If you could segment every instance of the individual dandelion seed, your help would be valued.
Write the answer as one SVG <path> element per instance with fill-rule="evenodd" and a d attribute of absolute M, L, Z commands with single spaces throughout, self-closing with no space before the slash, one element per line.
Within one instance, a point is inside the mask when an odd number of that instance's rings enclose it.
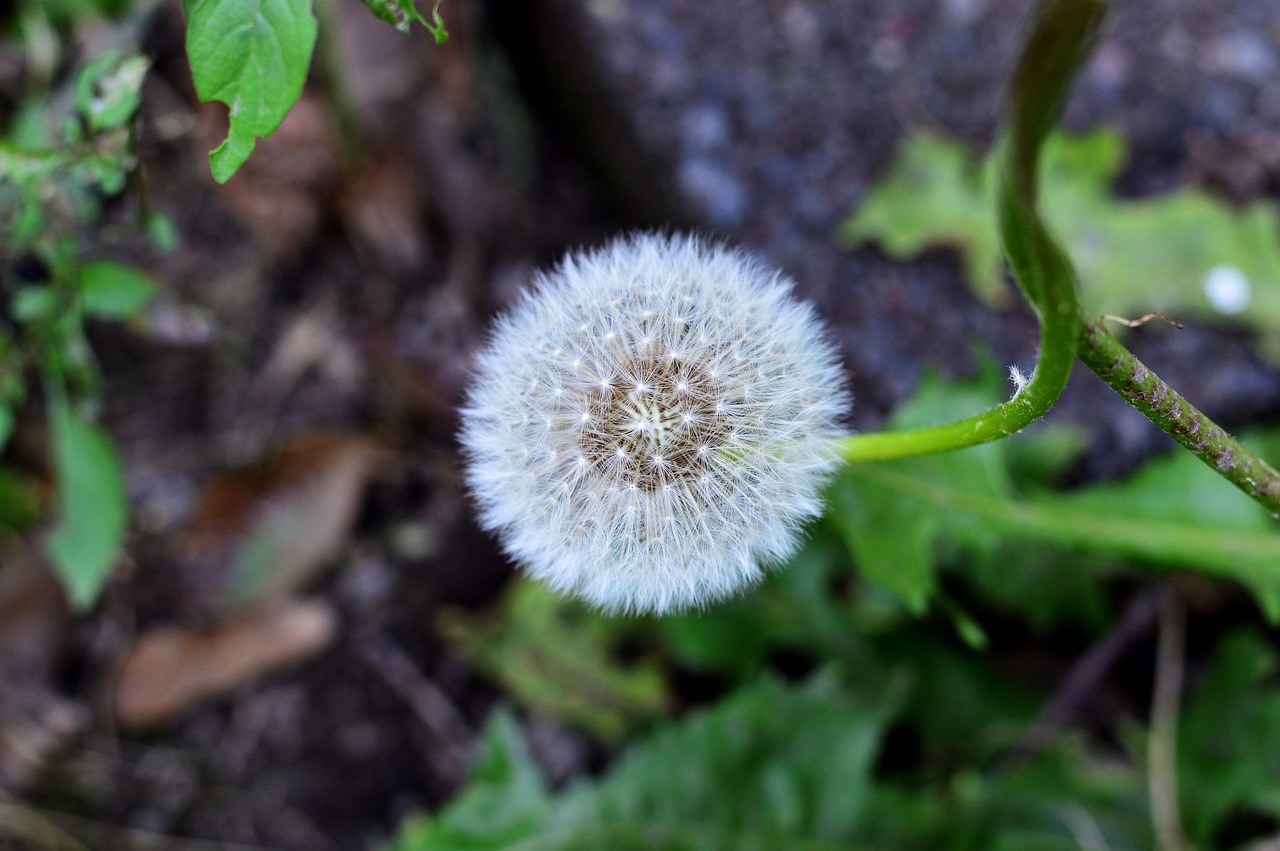
<path fill-rule="evenodd" d="M 750 586 L 796 550 L 803 523 L 822 513 L 821 493 L 839 462 L 833 443 L 849 400 L 835 350 L 811 307 L 793 298 L 791 281 L 733 250 L 690 237 L 651 235 L 626 237 L 596 251 L 568 255 L 556 270 L 535 278 L 534 286 L 510 312 L 498 320 L 463 409 L 461 439 L 468 460 L 467 475 L 484 526 L 498 534 L 506 551 L 532 575 L 609 611 L 660 613 L 705 604 Z"/>

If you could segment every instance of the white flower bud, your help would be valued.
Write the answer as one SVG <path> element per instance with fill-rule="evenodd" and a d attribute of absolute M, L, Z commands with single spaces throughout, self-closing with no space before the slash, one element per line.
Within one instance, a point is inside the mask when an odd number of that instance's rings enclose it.
<path fill-rule="evenodd" d="M 833 443 L 849 400 L 835 351 L 811 307 L 793 299 L 791 282 L 735 251 L 683 237 L 642 235 L 616 241 L 601 250 L 569 256 L 498 322 L 463 410 L 462 443 L 468 458 L 467 478 L 481 509 L 481 523 L 498 533 L 506 551 L 534 576 L 609 611 L 660 612 L 704 604 L 748 587 L 762 577 L 762 567 L 776 564 L 795 552 L 802 523 L 822 513 L 821 492 L 839 462 Z"/>

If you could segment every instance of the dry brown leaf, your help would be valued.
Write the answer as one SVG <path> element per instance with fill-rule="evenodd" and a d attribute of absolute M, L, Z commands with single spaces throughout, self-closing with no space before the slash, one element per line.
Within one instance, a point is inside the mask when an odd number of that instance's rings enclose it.
<path fill-rule="evenodd" d="M 262 467 L 221 477 L 205 486 L 196 519 L 186 541 L 191 559 L 225 561 L 223 606 L 238 606 L 295 591 L 309 583 L 340 553 L 359 508 L 364 489 L 380 451 L 372 439 L 353 435 L 324 435 L 299 438 L 278 451 Z"/>
<path fill-rule="evenodd" d="M 334 638 L 338 621 L 334 607 L 321 600 L 286 600 L 258 607 L 204 629 L 170 626 L 158 627 L 142 634 L 125 659 L 115 686 L 114 703 L 120 725 L 133 728 L 164 723 L 203 701 L 223 695 L 270 672 L 298 664 L 324 649 Z"/>

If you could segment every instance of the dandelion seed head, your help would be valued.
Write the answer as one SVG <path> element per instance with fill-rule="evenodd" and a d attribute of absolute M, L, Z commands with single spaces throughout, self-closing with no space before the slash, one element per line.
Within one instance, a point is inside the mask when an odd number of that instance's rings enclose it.
<path fill-rule="evenodd" d="M 798 547 L 801 525 L 821 513 L 821 492 L 839 462 L 833 445 L 849 402 L 837 356 L 811 307 L 794 299 L 791 282 L 735 251 L 692 238 L 640 235 L 616 241 L 600 250 L 570 255 L 552 272 L 539 276 L 520 302 L 497 322 L 490 344 L 478 357 L 476 377 L 463 410 L 462 443 L 468 459 L 467 476 L 485 526 L 498 534 L 506 551 L 535 577 L 609 611 L 660 612 L 707 604 L 753 584 Z"/>

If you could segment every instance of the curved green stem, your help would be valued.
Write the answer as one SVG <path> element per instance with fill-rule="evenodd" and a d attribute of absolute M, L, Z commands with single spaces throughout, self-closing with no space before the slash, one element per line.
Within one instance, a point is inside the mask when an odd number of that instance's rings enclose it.
<path fill-rule="evenodd" d="M 917 429 L 849 436 L 840 441 L 841 456 L 848 462 L 895 459 L 964 448 L 1009 436 L 1043 416 L 1061 395 L 1075 359 L 1079 312 L 1075 292 L 1075 275 L 1070 263 L 1039 217 L 1037 207 L 1039 158 L 1045 137 L 1057 119 L 1071 80 L 1094 40 L 1107 0 L 1047 0 L 1040 7 L 1011 82 L 1006 124 L 996 156 L 998 217 L 1004 250 L 1016 279 L 1040 318 L 1040 354 L 1031 380 L 1014 398 L 991 409 L 955 422 Z"/>

